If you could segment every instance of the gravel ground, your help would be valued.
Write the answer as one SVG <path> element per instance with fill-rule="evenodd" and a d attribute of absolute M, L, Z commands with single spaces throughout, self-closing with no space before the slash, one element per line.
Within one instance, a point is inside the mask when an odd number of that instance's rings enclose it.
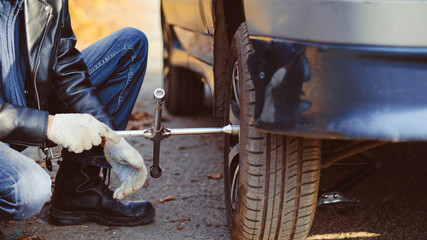
<path fill-rule="evenodd" d="M 418 239 L 427 239 L 427 229 L 426 225 L 427 217 L 427 147 L 426 143 L 398 143 L 384 146 L 371 150 L 382 163 L 382 167 L 347 192 L 352 196 L 360 200 L 360 203 L 354 206 L 334 206 L 318 208 L 311 231 L 312 239 Z M 336 166 L 322 172 L 321 179 L 328 180 L 344 171 L 344 167 Z M 327 182 L 321 180 L 321 183 Z"/>

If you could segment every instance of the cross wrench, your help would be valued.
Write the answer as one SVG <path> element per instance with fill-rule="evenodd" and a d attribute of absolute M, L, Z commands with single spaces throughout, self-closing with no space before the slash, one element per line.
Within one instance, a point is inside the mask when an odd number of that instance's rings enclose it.
<path fill-rule="evenodd" d="M 162 107 L 165 96 L 165 92 L 162 88 L 157 88 L 154 92 L 155 107 L 154 122 L 154 127 L 146 129 L 140 130 L 135 130 L 115 131 L 121 136 L 142 136 L 149 140 L 153 141 L 153 164 L 150 168 L 150 174 L 153 178 L 157 178 L 161 176 L 162 172 L 159 162 L 160 146 L 160 142 L 166 138 L 175 135 L 184 135 L 203 134 L 207 134 L 224 133 L 232 135 L 238 135 L 240 129 L 239 125 L 229 125 L 222 127 L 194 128 L 182 128 L 174 129 L 164 128 L 161 124 Z"/>

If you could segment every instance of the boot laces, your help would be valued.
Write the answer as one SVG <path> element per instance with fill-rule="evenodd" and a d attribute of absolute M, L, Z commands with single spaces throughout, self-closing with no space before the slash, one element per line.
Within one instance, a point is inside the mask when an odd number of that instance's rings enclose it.
<path fill-rule="evenodd" d="M 102 177 L 103 175 L 102 179 L 104 183 L 107 187 L 109 187 L 111 178 L 111 168 L 102 168 Z"/>

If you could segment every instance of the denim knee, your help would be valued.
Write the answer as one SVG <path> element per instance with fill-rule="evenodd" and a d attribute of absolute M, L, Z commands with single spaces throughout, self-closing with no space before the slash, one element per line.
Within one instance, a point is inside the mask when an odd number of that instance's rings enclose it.
<path fill-rule="evenodd" d="M 133 45 L 139 48 L 145 53 L 148 51 L 148 40 L 144 32 L 141 31 L 135 28 L 130 27 L 126 27 L 119 30 L 120 36 L 126 39 L 122 39 L 127 42 L 131 41 L 129 45 Z"/>
<path fill-rule="evenodd" d="M 1 180 L 2 190 L 1 188 L 0 205 L 0 220 L 20 220 L 28 218 L 40 212 L 43 206 L 51 197 L 51 180 L 49 175 L 41 168 L 35 164 L 25 169 L 18 169 L 21 171 L 10 172 L 9 176 Z"/>
<path fill-rule="evenodd" d="M 25 219 L 39 213 L 46 202 L 50 199 L 51 195 L 51 186 L 52 184 L 50 176 L 41 168 L 35 168 L 28 171 L 30 172 L 22 175 L 18 183 L 18 186 L 22 186 L 20 193 L 19 191 L 22 206 L 21 211 L 17 214 L 16 219 Z"/>
<path fill-rule="evenodd" d="M 147 60 L 148 50 L 148 40 L 145 34 L 141 31 L 135 28 L 129 27 L 125 27 L 127 28 L 119 29 L 118 33 L 120 37 L 116 40 L 119 41 L 124 42 L 126 45 L 131 46 L 136 56 L 135 57 L 139 59 L 141 59 L 145 62 Z"/>

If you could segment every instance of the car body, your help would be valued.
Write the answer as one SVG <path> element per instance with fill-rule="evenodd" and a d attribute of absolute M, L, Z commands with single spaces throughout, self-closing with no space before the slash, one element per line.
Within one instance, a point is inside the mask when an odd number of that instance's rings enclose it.
<path fill-rule="evenodd" d="M 165 46 L 165 79 L 171 66 L 187 69 L 196 74 L 209 87 L 214 97 L 214 116 L 230 116 L 228 104 L 233 108 L 233 100 L 227 104 L 230 95 L 241 95 L 243 88 L 230 90 L 230 86 L 246 84 L 238 82 L 240 78 L 251 82 L 248 91 L 254 91 L 253 95 L 244 97 L 244 104 L 238 96 L 236 101 L 243 105 L 249 102 L 253 106 L 248 125 L 255 128 L 244 127 L 244 131 L 259 131 L 260 136 L 291 136 L 305 139 L 342 140 L 363 144 L 346 151 L 340 159 L 386 142 L 423 141 L 427 139 L 427 125 L 423 123 L 427 116 L 427 33 L 422 29 L 427 23 L 427 6 L 424 1 L 366 0 L 234 0 L 162 0 L 162 23 Z M 252 232 L 233 235 L 236 239 L 245 239 L 251 236 L 265 237 L 263 227 L 255 224 Z M 314 157 L 323 168 L 331 164 L 323 164 L 319 157 L 332 161 L 333 156 L 324 154 L 320 143 L 306 143 L 321 153 Z M 295 234 L 295 223 L 285 235 L 275 235 L 279 239 L 302 239 L 307 236 L 308 230 L 302 235 Z M 230 61 L 232 48 L 241 48 L 237 52 L 235 69 Z M 231 144 L 229 153 L 242 151 L 242 144 Z M 237 69 L 247 75 L 236 77 L 236 85 L 230 76 Z M 234 219 L 233 230 L 238 231 L 243 227 Z M 240 137 L 240 143 L 249 144 L 251 137 L 244 140 Z M 291 146 L 293 141 L 285 139 L 283 144 Z M 268 151 L 259 150 L 260 155 L 269 155 Z M 240 180 L 251 181 L 247 176 L 242 178 L 240 171 Z M 303 149 L 305 142 L 301 140 L 299 150 Z M 233 165 L 230 157 L 227 169 Z M 271 144 L 269 140 L 258 147 Z M 284 154 L 283 160 L 292 156 Z M 240 159 L 240 169 L 245 161 Z M 240 46 L 247 39 L 248 45 Z M 240 34 L 240 39 L 236 40 L 236 33 Z M 284 179 L 283 190 L 287 186 Z M 265 189 L 269 184 L 259 188 Z M 262 165 L 260 158 L 257 164 Z"/>
<path fill-rule="evenodd" d="M 426 69 L 424 56 L 427 52 L 427 34 L 421 28 L 427 24 L 426 7 L 423 1 L 312 1 L 278 0 L 272 1 L 251 0 L 242 2 L 243 9 L 233 8 L 232 4 L 224 2 L 224 8 L 229 7 L 233 10 L 221 10 L 226 14 L 234 11 L 240 15 L 244 15 L 251 41 L 283 41 L 307 46 L 306 54 L 309 62 L 311 79 L 303 87 L 304 96 L 299 100 L 310 103 L 311 109 L 298 113 L 301 121 L 292 123 L 284 121 L 271 123 L 259 121 L 259 127 L 268 131 L 277 131 L 315 136 L 390 140 L 395 141 L 418 140 L 427 138 L 427 125 L 414 122 L 427 116 L 425 109 L 427 98 L 423 93 L 424 78 Z M 221 17 L 219 3 L 211 0 L 195 1 L 163 1 L 163 9 L 166 22 L 174 26 L 177 41 L 181 44 L 182 53 L 172 57 L 172 61 L 192 69 L 203 75 L 214 94 L 216 89 L 221 91 L 221 69 L 214 69 L 214 52 L 228 52 L 228 46 L 226 36 L 217 36 L 213 20 Z M 223 46 L 216 46 L 215 42 L 224 42 Z M 318 89 L 326 86 L 334 88 L 326 89 Z M 223 94 L 218 93 L 216 97 L 220 98 Z M 217 22 L 217 29 L 222 27 Z M 217 109 L 222 104 L 216 104 Z M 225 34 L 234 30 L 227 30 Z M 396 115 L 400 117 L 392 119 Z"/>

